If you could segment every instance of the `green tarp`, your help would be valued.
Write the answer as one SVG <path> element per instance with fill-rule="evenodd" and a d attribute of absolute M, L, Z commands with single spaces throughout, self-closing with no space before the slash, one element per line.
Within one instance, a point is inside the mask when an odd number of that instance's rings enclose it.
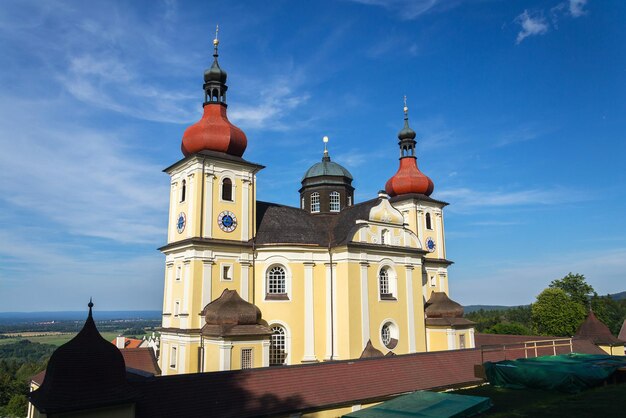
<path fill-rule="evenodd" d="M 481 413 L 489 409 L 492 406 L 490 398 L 423 391 L 416 392 L 401 396 L 374 406 L 344 415 L 342 417 L 361 418 L 401 418 L 412 417 L 435 418 L 455 418 L 470 417 Z"/>
<path fill-rule="evenodd" d="M 495 386 L 514 388 L 530 388 L 554 390 L 571 393 L 575 393 L 601 384 L 605 381 L 620 367 L 626 367 L 626 356 L 595 355 L 571 353 L 563 355 L 551 356 L 544 356 L 533 358 L 501 361 L 496 363 L 488 362 L 484 364 L 486 376 L 489 383 Z"/>

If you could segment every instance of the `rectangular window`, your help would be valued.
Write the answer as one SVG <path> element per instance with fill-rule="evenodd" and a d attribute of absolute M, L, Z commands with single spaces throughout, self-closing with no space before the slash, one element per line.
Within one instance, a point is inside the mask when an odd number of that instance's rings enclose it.
<path fill-rule="evenodd" d="M 175 369 L 177 366 L 177 347 L 171 347 L 170 356 L 170 368 Z"/>
<path fill-rule="evenodd" d="M 180 301 L 176 300 L 178 301 L 175 301 L 174 314 L 176 316 L 178 316 L 180 312 Z"/>
<path fill-rule="evenodd" d="M 465 335 L 466 334 L 460 334 L 459 337 L 459 347 L 460 349 L 464 349 L 466 348 Z"/>
<path fill-rule="evenodd" d="M 222 268 L 222 280 L 227 281 L 232 281 L 233 277 L 232 276 L 232 266 L 230 265 L 223 265 Z"/>
<path fill-rule="evenodd" d="M 176 281 L 181 281 L 182 275 L 182 268 L 181 266 L 177 266 L 176 271 Z"/>
<path fill-rule="evenodd" d="M 310 200 L 311 206 L 311 211 L 312 213 L 316 213 L 320 212 L 320 198 L 319 193 L 315 192 L 313 193 L 312 193 L 310 197 L 311 201 Z"/>
<path fill-rule="evenodd" d="M 348 203 L 348 206 L 352 206 L 352 197 L 350 196 L 349 195 L 347 199 Z"/>
<path fill-rule="evenodd" d="M 331 192 L 330 195 L 330 211 L 333 212 L 339 212 L 340 210 L 340 194 L 337 192 Z"/>
<path fill-rule="evenodd" d="M 252 348 L 243 348 L 241 352 L 241 369 L 249 369 L 253 367 L 252 356 Z"/>

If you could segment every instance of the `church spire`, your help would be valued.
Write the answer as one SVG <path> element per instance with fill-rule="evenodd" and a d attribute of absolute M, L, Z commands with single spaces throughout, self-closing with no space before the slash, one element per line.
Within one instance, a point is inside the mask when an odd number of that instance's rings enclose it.
<path fill-rule="evenodd" d="M 415 150 L 416 140 L 415 142 L 416 133 L 410 128 L 409 123 L 408 113 L 407 98 L 405 94 L 404 99 L 404 126 L 398 134 L 400 150 L 400 158 L 409 157 L 415 157 Z"/>
<path fill-rule="evenodd" d="M 226 85 L 227 73 L 219 66 L 218 59 L 219 53 L 218 55 L 219 37 L 218 39 L 219 26 L 216 27 L 215 37 L 213 41 L 214 51 L 213 55 L 214 59 L 210 68 L 205 71 L 204 76 L 204 80 L 205 82 L 203 86 L 205 93 L 205 98 L 204 105 L 216 103 L 226 107 L 226 92 L 228 87 Z"/>

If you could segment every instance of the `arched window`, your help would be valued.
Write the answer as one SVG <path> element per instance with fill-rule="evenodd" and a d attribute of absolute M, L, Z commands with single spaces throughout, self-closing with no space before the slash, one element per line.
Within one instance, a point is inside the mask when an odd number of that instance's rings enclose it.
<path fill-rule="evenodd" d="M 287 354 L 286 331 L 282 326 L 278 325 L 272 325 L 270 329 L 272 333 L 269 353 L 270 361 L 270 366 L 282 365 L 285 364 Z"/>
<path fill-rule="evenodd" d="M 181 191 L 180 202 L 184 202 L 186 197 L 186 180 L 183 180 L 182 182 Z"/>
<path fill-rule="evenodd" d="M 426 229 L 432 230 L 432 226 L 431 215 L 430 213 L 426 213 Z"/>
<path fill-rule="evenodd" d="M 311 211 L 312 213 L 316 213 L 320 212 L 320 196 L 318 192 L 313 192 L 310 197 L 311 201 Z"/>
<path fill-rule="evenodd" d="M 339 212 L 340 210 L 340 196 L 339 192 L 334 191 L 330 193 L 330 211 L 333 212 Z"/>
<path fill-rule="evenodd" d="M 232 181 L 228 178 L 224 178 L 222 182 L 222 200 L 228 201 L 232 201 L 233 200 Z"/>
<path fill-rule="evenodd" d="M 285 269 L 281 266 L 276 265 L 270 268 L 267 273 L 267 295 L 286 295 L 286 274 Z"/>
<path fill-rule="evenodd" d="M 392 296 L 390 291 L 389 280 L 389 275 L 388 268 L 384 268 L 380 270 L 379 275 L 379 286 L 380 294 L 381 298 L 388 298 Z"/>

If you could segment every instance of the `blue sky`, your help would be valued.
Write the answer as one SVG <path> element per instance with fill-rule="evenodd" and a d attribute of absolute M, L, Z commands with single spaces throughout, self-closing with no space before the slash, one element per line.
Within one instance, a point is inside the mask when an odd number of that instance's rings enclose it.
<path fill-rule="evenodd" d="M 101 2 L 3 1 L 0 23 L 0 311 L 81 310 L 91 295 L 101 309 L 161 309 L 164 257 L 155 249 L 165 243 L 169 178 L 160 170 L 181 158 L 180 143 L 184 129 L 200 117 L 203 70 L 210 65 L 215 24 L 220 24 L 220 64 L 229 72 L 229 118 L 247 133 L 249 144 L 245 158 L 268 166 L 259 175 L 258 198 L 297 206 L 301 174 L 321 157 L 323 135 L 330 136 L 330 156 L 353 172 L 357 201 L 371 199 L 398 167 L 396 134 L 402 125 L 402 95 L 408 95 L 411 125 L 418 134 L 418 162 L 435 183 L 434 197 L 450 202 L 445 215 L 448 255 L 456 263 L 450 270 L 451 297 L 464 304 L 529 304 L 550 281 L 571 271 L 582 273 L 600 294 L 626 290 L 626 201 L 625 184 L 626 40 L 624 34 L 625 2 L 584 0 L 508 1 L 366 0 L 241 2 L 187 1 Z"/>

